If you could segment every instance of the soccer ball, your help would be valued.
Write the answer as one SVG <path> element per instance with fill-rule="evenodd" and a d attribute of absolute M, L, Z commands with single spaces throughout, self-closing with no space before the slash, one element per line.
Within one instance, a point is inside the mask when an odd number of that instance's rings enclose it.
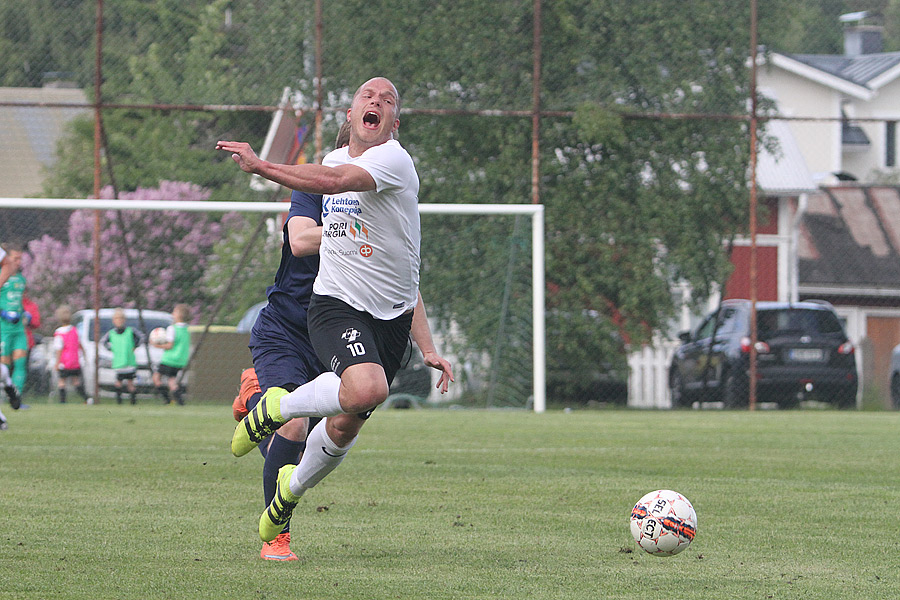
<path fill-rule="evenodd" d="M 149 342 L 154 345 L 162 344 L 166 343 L 167 339 L 167 335 L 166 328 L 161 327 L 157 327 L 150 332 L 149 337 Z"/>
<path fill-rule="evenodd" d="M 694 538 L 697 530 L 697 517 L 691 502 L 679 493 L 669 490 L 657 490 L 644 495 L 635 505 L 631 514 L 631 532 L 636 543 L 644 550 L 650 554 L 658 556 L 670 556 L 680 553 L 688 547 Z"/>

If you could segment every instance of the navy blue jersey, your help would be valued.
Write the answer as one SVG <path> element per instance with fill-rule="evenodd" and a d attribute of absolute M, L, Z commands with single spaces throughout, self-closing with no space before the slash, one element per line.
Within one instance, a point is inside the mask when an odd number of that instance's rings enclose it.
<path fill-rule="evenodd" d="M 288 226 L 286 221 L 283 232 L 284 240 L 281 261 L 273 284 L 266 291 L 270 304 L 275 304 L 281 314 L 279 316 L 291 322 L 306 325 L 306 312 L 319 266 L 319 254 L 302 257 L 294 257 L 291 251 L 288 233 Z M 297 216 L 313 219 L 318 225 L 322 225 L 322 195 L 292 191 L 291 204 L 288 219 Z"/>
<path fill-rule="evenodd" d="M 286 221 L 283 233 L 284 238 L 281 261 L 273 284 L 267 290 L 268 303 L 261 311 L 252 329 L 249 346 L 258 378 L 263 390 L 276 386 L 281 387 L 301 385 L 313 379 L 325 370 L 316 357 L 309 341 L 307 311 L 319 265 L 319 254 L 299 258 L 292 255 Z M 288 219 L 296 216 L 310 218 L 321 226 L 322 196 L 293 191 Z"/>

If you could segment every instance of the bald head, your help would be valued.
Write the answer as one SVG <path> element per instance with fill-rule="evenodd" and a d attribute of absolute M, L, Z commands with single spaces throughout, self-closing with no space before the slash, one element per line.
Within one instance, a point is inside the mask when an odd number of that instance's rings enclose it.
<path fill-rule="evenodd" d="M 350 150 L 351 156 L 358 156 L 366 149 L 386 142 L 392 139 L 400 124 L 399 116 L 400 110 L 399 94 L 391 81 L 383 77 L 375 77 L 362 84 L 354 95 L 352 105 L 347 114 L 347 118 L 351 123 Z"/>
<path fill-rule="evenodd" d="M 353 98 L 354 102 L 363 91 L 386 86 L 391 90 L 395 101 L 394 106 L 395 113 L 393 118 L 399 118 L 400 106 L 401 102 L 399 93 L 393 83 L 387 78 L 379 76 L 378 77 L 374 77 L 362 84 L 355 93 Z"/>

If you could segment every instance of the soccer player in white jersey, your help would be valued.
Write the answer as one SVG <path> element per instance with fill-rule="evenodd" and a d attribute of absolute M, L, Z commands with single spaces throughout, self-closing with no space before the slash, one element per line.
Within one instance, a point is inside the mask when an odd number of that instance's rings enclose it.
<path fill-rule="evenodd" d="M 292 417 L 326 416 L 310 433 L 300 465 L 287 465 L 279 471 L 275 497 L 260 518 L 259 535 L 265 542 L 279 535 L 302 494 L 339 466 L 371 412 L 388 397 L 390 383 L 400 366 L 410 331 L 417 340 L 427 365 L 442 371 L 437 386 L 443 393 L 453 378 L 451 364 L 436 353 L 418 288 L 420 235 L 418 209 L 418 177 L 411 157 L 393 137 L 399 127 L 400 97 L 394 85 L 386 78 L 376 77 L 359 86 L 347 115 L 351 125 L 350 145 L 327 154 L 322 164 L 282 165 L 260 160 L 247 143 L 219 141 L 216 148 L 229 152 L 243 171 L 260 175 L 289 188 L 323 195 L 323 221 L 319 273 L 315 281 L 308 314 L 310 338 L 321 362 L 332 370 L 290 392 L 273 387 L 237 426 L 232 441 L 232 453 L 241 457 Z"/>

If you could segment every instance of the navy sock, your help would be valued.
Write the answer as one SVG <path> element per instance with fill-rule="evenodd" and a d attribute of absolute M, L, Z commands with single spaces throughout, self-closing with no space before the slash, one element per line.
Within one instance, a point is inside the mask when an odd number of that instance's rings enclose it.
<path fill-rule="evenodd" d="M 306 446 L 305 442 L 298 442 L 287 439 L 275 433 L 266 455 L 263 471 L 263 478 L 264 496 L 266 507 L 272 501 L 275 495 L 276 483 L 278 472 L 281 467 L 288 464 L 298 464 L 300 456 Z M 284 531 L 289 531 L 289 524 L 285 526 Z"/>
<path fill-rule="evenodd" d="M 246 407 L 248 411 L 252 410 L 259 402 L 263 396 L 263 392 L 257 392 L 252 395 L 246 402 Z"/>

